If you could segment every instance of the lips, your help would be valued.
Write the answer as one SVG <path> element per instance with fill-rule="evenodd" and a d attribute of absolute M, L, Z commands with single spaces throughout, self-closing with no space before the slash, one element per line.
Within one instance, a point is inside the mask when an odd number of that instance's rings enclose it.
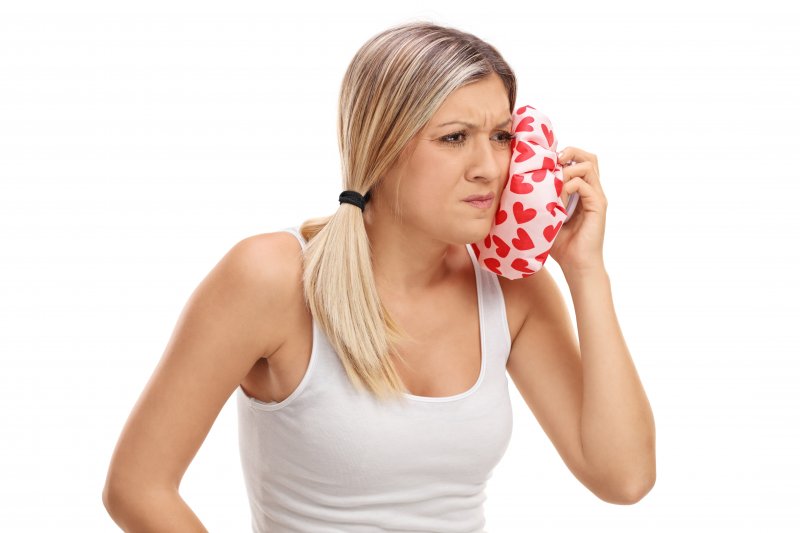
<path fill-rule="evenodd" d="M 495 197 L 494 193 L 487 193 L 489 194 L 479 195 L 472 195 L 463 199 L 463 201 L 468 201 L 466 202 L 475 201 L 482 201 L 491 200 Z"/>

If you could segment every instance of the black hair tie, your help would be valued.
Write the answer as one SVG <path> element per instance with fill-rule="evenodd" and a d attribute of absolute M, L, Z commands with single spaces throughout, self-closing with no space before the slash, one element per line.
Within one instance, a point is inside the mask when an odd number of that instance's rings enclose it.
<path fill-rule="evenodd" d="M 371 196 L 369 191 L 363 196 L 356 191 L 346 190 L 341 192 L 339 196 L 339 201 L 340 205 L 343 203 L 349 203 L 358 206 L 363 212 L 365 204 L 369 201 Z"/>

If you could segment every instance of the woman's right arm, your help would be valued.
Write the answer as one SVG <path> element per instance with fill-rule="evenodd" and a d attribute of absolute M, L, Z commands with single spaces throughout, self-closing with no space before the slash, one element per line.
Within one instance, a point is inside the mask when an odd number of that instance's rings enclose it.
<path fill-rule="evenodd" d="M 234 245 L 195 289 L 182 311 L 164 353 L 127 419 L 112 456 L 102 496 L 103 502 L 110 516 L 126 532 L 207 531 L 179 494 L 180 481 L 225 403 L 260 357 L 272 355 L 282 343 L 288 327 L 285 309 L 297 277 L 288 258 L 293 250 L 280 233 L 267 233 L 246 238 Z"/>

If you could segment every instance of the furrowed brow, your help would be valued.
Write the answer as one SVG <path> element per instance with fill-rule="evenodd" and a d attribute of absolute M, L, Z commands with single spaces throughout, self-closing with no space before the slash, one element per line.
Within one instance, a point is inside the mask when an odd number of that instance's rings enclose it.
<path fill-rule="evenodd" d="M 476 129 L 477 125 L 468 122 L 457 120 L 451 121 L 440 124 L 436 126 L 437 128 L 453 124 L 461 124 L 471 129 Z M 496 128 L 500 128 L 511 123 L 512 121 L 511 116 L 504 121 L 497 125 Z"/>

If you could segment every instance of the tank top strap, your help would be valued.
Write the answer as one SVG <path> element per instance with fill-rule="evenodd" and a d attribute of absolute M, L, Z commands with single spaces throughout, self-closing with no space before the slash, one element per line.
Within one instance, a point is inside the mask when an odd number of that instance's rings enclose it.
<path fill-rule="evenodd" d="M 294 235 L 300 243 L 303 250 L 305 249 L 306 245 L 306 241 L 303 237 L 299 230 L 300 226 L 289 226 L 282 229 L 278 231 L 283 231 L 288 232 Z"/>
<path fill-rule="evenodd" d="M 471 245 L 467 244 L 467 249 L 473 264 L 473 268 L 478 272 L 479 288 L 483 309 L 484 321 L 486 328 L 486 339 L 490 353 L 502 353 L 503 365 L 506 363 L 511 349 L 511 340 L 506 311 L 505 301 L 497 274 L 482 268 Z"/>

